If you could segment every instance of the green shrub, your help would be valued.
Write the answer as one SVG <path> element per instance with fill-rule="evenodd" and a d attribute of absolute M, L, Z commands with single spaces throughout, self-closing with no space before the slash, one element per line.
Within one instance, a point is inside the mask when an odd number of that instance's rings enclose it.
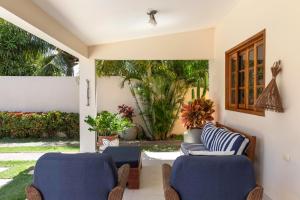
<path fill-rule="evenodd" d="M 102 111 L 101 113 L 97 114 L 98 115 L 94 118 L 90 116 L 86 116 L 85 122 L 90 126 L 89 131 L 95 131 L 101 136 L 109 136 L 115 134 L 117 134 L 123 131 L 128 128 L 132 127 L 133 125 L 131 121 L 129 119 L 118 116 L 118 114 L 111 113 L 107 111 Z"/>
<path fill-rule="evenodd" d="M 30 137 L 33 138 L 50 137 L 48 138 L 56 137 L 58 133 L 63 132 L 69 139 L 75 139 L 79 138 L 79 113 L 67 113 L 55 111 L 54 112 L 40 113 L 18 113 L 4 112 L 0 112 L 0 138 L 6 137 L 17 138 L 26 138 Z"/>

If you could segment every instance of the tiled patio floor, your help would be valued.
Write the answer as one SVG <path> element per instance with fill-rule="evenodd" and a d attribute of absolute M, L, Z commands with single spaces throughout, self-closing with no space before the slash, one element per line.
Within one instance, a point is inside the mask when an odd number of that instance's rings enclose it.
<path fill-rule="evenodd" d="M 140 189 L 138 190 L 130 190 L 126 189 L 123 200 L 163 200 L 164 196 L 162 186 L 162 178 L 161 165 L 164 163 L 169 163 L 171 164 L 180 154 L 179 152 L 165 153 L 160 153 L 147 152 L 143 153 L 143 166 L 141 174 L 141 182 Z"/>

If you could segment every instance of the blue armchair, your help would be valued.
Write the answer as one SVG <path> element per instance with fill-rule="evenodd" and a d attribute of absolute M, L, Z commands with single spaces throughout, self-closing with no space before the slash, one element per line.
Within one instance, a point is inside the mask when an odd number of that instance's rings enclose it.
<path fill-rule="evenodd" d="M 256 185 L 255 177 L 252 162 L 245 156 L 181 156 L 175 160 L 172 168 L 170 165 L 165 164 L 162 166 L 163 174 L 163 183 L 165 198 L 167 200 L 262 200 L 263 188 Z"/>
<path fill-rule="evenodd" d="M 125 189 L 129 172 L 129 165 L 123 165 L 118 172 L 110 156 L 106 155 L 92 153 L 74 154 L 48 153 L 42 156 L 37 162 L 34 173 L 34 183 L 26 188 L 27 200 L 52 200 L 56 199 L 65 200 L 86 200 L 84 199 L 93 200 L 121 200 Z"/>

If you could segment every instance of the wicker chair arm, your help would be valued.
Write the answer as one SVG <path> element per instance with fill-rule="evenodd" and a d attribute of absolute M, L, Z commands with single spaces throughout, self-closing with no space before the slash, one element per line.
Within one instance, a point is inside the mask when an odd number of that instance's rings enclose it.
<path fill-rule="evenodd" d="M 171 172 L 172 168 L 171 166 L 167 164 L 163 164 L 162 167 L 163 184 L 163 185 L 165 200 L 180 200 L 180 198 L 177 192 L 171 187 L 169 183 L 170 179 Z"/>
<path fill-rule="evenodd" d="M 125 164 L 120 167 L 118 171 L 118 186 L 115 187 L 109 194 L 108 200 L 122 200 L 124 191 L 126 187 L 128 179 L 130 169 L 130 165 L 129 164 Z"/>
<path fill-rule="evenodd" d="M 108 200 L 122 200 L 124 191 L 125 189 L 120 186 L 118 186 L 114 188 L 113 189 L 109 194 Z"/>
<path fill-rule="evenodd" d="M 38 189 L 31 184 L 32 185 L 28 185 L 25 189 L 26 196 L 27 200 L 42 200 L 42 196 Z"/>
<path fill-rule="evenodd" d="M 128 181 L 128 178 L 130 169 L 130 165 L 129 164 L 125 164 L 121 166 L 118 171 L 118 186 L 123 187 L 121 188 L 125 189 Z"/>
<path fill-rule="evenodd" d="M 247 200 L 262 200 L 263 196 L 263 188 L 260 186 L 256 186 L 248 195 Z"/>

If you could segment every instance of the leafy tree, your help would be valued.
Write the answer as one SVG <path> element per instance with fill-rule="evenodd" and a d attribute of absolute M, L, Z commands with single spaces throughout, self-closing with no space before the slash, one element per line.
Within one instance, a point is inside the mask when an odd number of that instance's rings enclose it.
<path fill-rule="evenodd" d="M 52 52 L 53 53 L 47 56 L 43 54 L 37 61 L 37 68 L 36 75 L 41 76 L 64 76 L 62 75 L 69 76 L 73 76 L 74 74 L 73 68 L 77 65 L 79 60 L 75 57 L 68 53 L 59 49 L 56 49 L 56 50 Z"/>
<path fill-rule="evenodd" d="M 148 135 L 152 139 L 166 139 L 173 128 L 175 121 L 178 117 L 179 111 L 185 96 L 189 88 L 199 85 L 204 88 L 202 96 L 204 95 L 208 87 L 208 61 L 181 61 L 177 60 L 173 61 L 169 60 L 143 61 L 123 60 L 125 61 L 97 61 L 96 66 L 97 74 L 100 76 L 119 76 L 123 77 L 122 87 L 126 81 L 127 82 L 138 107 Z"/>
<path fill-rule="evenodd" d="M 78 59 L 71 55 L 61 50 L 41 39 L 4 20 L 5 19 L 0 18 L 0 75 L 5 76 L 32 76 L 36 75 L 49 76 L 62 76 L 60 75 L 73 76 L 73 67 L 78 63 Z"/>

